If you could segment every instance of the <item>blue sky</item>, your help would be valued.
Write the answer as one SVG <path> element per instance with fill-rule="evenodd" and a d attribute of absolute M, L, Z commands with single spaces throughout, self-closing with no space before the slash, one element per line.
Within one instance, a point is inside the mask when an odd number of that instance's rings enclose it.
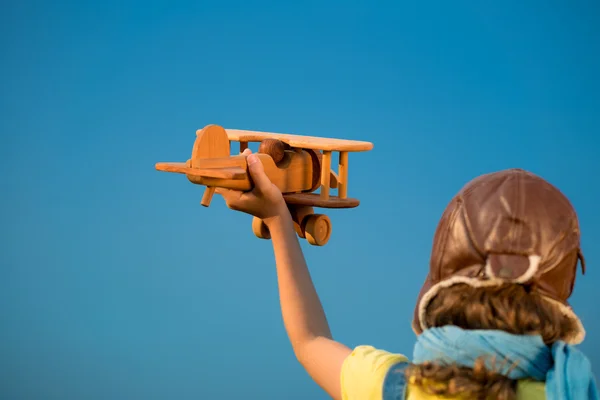
<path fill-rule="evenodd" d="M 447 202 L 467 181 L 480 174 L 510 167 L 530 169 L 557 185 L 572 200 L 580 215 L 588 273 L 578 280 L 572 303 L 590 332 L 583 346 L 597 369 L 600 362 L 597 299 L 600 228 L 599 202 L 600 54 L 594 46 L 600 41 L 600 9 L 594 1 L 458 1 L 448 2 L 204 2 L 200 1 L 2 2 L 0 16 L 0 162 L 4 171 L 0 209 L 0 395 L 10 399 L 225 399 L 241 397 L 268 399 L 326 399 L 295 361 L 281 322 L 270 242 L 253 237 L 250 217 L 228 210 L 220 198 L 207 210 L 199 206 L 202 190 L 182 177 L 154 171 L 154 162 L 187 160 L 197 129 L 209 123 L 238 128 L 374 141 L 374 151 L 351 155 L 349 193 L 363 201 L 358 209 L 330 212 L 334 231 L 329 244 L 321 249 L 302 244 L 336 338 L 350 346 L 368 344 L 411 355 L 414 337 L 409 327 L 414 301 L 426 272 L 433 230 Z"/>

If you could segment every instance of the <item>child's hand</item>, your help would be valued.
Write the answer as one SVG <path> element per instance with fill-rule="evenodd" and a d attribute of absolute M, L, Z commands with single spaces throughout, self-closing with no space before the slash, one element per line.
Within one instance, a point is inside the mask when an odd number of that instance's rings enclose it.
<path fill-rule="evenodd" d="M 247 213 L 257 217 L 263 220 L 268 225 L 271 220 L 276 218 L 289 212 L 280 190 L 273 184 L 265 173 L 264 168 L 257 156 L 252 154 L 250 150 L 246 149 L 242 154 L 247 155 L 247 160 L 249 173 L 254 185 L 253 190 L 246 192 L 219 188 L 215 191 L 223 196 L 227 205 L 231 209 Z"/>

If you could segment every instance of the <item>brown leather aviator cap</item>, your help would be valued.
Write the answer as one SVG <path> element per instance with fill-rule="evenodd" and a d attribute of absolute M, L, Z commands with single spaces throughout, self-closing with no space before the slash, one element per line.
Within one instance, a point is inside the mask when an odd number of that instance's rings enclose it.
<path fill-rule="evenodd" d="M 507 282 L 527 284 L 555 305 L 567 316 L 575 321 L 580 328 L 572 337 L 562 339 L 570 343 L 580 343 L 586 335 L 583 326 L 567 302 L 574 288 L 578 261 L 581 260 L 582 269 L 585 273 L 585 264 L 580 248 L 580 233 L 577 215 L 569 200 L 555 187 L 538 176 L 520 169 L 511 169 L 480 176 L 467 184 L 452 200 L 444 212 L 436 230 L 430 261 L 430 270 L 418 299 L 412 326 L 418 334 L 427 328 L 425 320 L 427 306 L 440 289 L 458 283 L 466 283 L 476 287 L 497 285 Z"/>

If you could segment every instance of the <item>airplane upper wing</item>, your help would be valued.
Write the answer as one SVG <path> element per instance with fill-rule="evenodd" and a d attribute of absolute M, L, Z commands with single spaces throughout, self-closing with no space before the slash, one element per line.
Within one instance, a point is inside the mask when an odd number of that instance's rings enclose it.
<path fill-rule="evenodd" d="M 229 139 L 235 141 L 243 141 L 252 142 L 261 141 L 265 139 L 277 139 L 293 147 L 303 148 L 317 150 L 336 151 L 355 152 L 368 151 L 373 148 L 373 144 L 369 142 L 331 138 L 315 137 L 290 134 L 274 133 L 265 132 L 230 129 L 225 129 Z"/>

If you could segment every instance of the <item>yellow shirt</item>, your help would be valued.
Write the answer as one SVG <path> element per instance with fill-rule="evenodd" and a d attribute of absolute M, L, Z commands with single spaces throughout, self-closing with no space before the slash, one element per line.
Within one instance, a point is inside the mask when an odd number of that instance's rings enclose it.
<path fill-rule="evenodd" d="M 358 346 L 344 362 L 342 367 L 341 378 L 342 400 L 382 400 L 383 383 L 389 368 L 396 363 L 403 361 L 408 361 L 407 357 L 399 354 L 394 354 L 368 346 Z M 540 400 L 545 400 L 545 383 L 530 381 L 519 381 L 517 389 L 517 399 Z M 423 392 L 418 386 L 408 384 L 407 389 L 407 400 L 434 400 L 440 398 Z"/>

